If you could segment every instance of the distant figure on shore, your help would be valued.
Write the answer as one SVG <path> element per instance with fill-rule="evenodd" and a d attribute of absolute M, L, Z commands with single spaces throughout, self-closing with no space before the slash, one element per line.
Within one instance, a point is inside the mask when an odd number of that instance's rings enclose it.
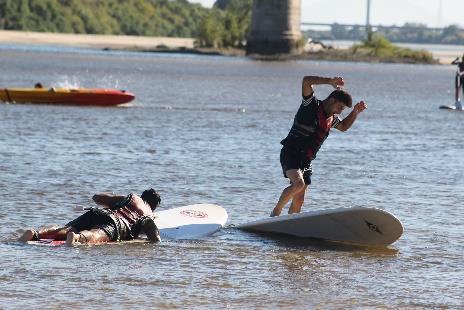
<path fill-rule="evenodd" d="M 43 87 L 43 85 L 39 82 L 35 84 L 34 87 L 34 88 L 38 89 L 42 89 Z"/>
<path fill-rule="evenodd" d="M 455 80 L 455 104 L 457 109 L 462 109 L 462 106 L 459 94 L 460 88 L 462 88 L 463 96 L 464 94 L 464 54 L 463 54 L 460 61 L 458 56 L 451 64 L 457 65 L 457 68 Z"/>
<path fill-rule="evenodd" d="M 288 213 L 299 213 L 303 204 L 306 190 L 311 183 L 312 167 L 312 161 L 316 158 L 316 154 L 329 134 L 332 127 L 344 132 L 352 126 L 359 114 L 368 107 L 363 100 L 355 104 L 349 115 L 342 120 L 338 115 L 347 107 L 352 108 L 352 98 L 349 93 L 341 89 L 344 85 L 343 77 L 335 77 L 331 78 L 314 76 L 305 76 L 302 81 L 302 102 L 294 118 L 294 122 L 287 137 L 281 141 L 282 147 L 280 155 L 280 160 L 284 176 L 290 179 L 290 185 L 284 189 L 270 217 L 279 216 L 287 203 L 292 200 Z M 315 96 L 313 86 L 324 84 L 330 85 L 335 89 L 325 100 L 320 100 Z M 327 169 L 330 173 L 336 178 L 331 169 Z"/>
<path fill-rule="evenodd" d="M 154 221 L 155 216 L 153 212 L 159 204 L 161 199 L 158 193 L 152 189 L 144 191 L 140 197 L 132 193 L 126 196 L 121 196 L 110 193 L 105 193 L 95 194 L 92 198 L 96 204 L 103 206 L 102 208 L 92 208 L 88 211 L 62 227 L 47 228 L 39 230 L 27 230 L 19 239 L 20 242 L 24 242 L 43 239 L 66 240 L 66 244 L 70 246 L 79 243 L 100 243 L 125 240 L 131 240 L 137 238 L 140 233 L 144 232 L 152 243 L 160 241 L 159 231 Z"/>

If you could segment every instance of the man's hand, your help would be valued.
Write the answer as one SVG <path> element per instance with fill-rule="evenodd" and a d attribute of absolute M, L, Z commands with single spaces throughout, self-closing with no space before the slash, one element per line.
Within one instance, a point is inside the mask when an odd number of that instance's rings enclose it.
<path fill-rule="evenodd" d="M 341 77 L 333 77 L 331 80 L 330 85 L 337 89 L 341 89 L 344 85 L 345 83 L 343 78 Z"/>
<path fill-rule="evenodd" d="M 335 127 L 339 130 L 344 132 L 348 130 L 353 124 L 357 118 L 358 114 L 367 109 L 367 104 L 363 101 L 361 101 L 356 104 L 355 105 L 352 110 L 347 117 L 346 117 Z"/>
<path fill-rule="evenodd" d="M 354 105 L 353 111 L 358 114 L 366 109 L 367 109 L 367 104 L 363 101 L 358 102 L 355 106 Z"/>
<path fill-rule="evenodd" d="M 142 229 L 145 234 L 150 242 L 157 242 L 161 241 L 159 231 L 152 217 L 146 217 L 142 219 Z"/>

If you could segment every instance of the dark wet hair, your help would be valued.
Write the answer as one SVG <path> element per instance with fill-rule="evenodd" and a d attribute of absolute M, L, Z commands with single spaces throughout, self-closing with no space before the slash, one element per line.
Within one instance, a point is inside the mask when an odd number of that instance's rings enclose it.
<path fill-rule="evenodd" d="M 153 212 L 156 208 L 157 208 L 161 201 L 160 195 L 153 189 L 151 188 L 149 189 L 144 191 L 141 196 L 142 199 L 149 204 Z"/>
<path fill-rule="evenodd" d="M 351 108 L 352 106 L 352 98 L 350 94 L 344 90 L 337 90 L 339 89 L 335 90 L 327 97 L 327 99 L 332 98 L 333 98 L 338 101 L 343 102 L 347 107 Z"/>

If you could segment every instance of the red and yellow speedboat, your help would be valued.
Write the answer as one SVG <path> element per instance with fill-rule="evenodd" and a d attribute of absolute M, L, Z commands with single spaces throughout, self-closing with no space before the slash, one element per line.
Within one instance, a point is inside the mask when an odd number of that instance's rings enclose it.
<path fill-rule="evenodd" d="M 113 106 L 130 102 L 135 98 L 135 95 L 129 92 L 122 90 L 108 89 L 74 88 L 5 88 L 0 90 L 0 101 L 15 103 L 29 103 L 52 104 L 74 105 L 91 106 Z"/>

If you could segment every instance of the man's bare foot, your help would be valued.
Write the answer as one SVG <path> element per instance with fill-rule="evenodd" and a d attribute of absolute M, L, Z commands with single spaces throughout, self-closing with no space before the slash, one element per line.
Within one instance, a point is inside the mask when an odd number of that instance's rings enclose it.
<path fill-rule="evenodd" d="M 280 215 L 281 212 L 278 212 L 277 214 L 276 209 L 273 209 L 270 214 L 270 218 L 271 217 L 281 216 Z"/>
<path fill-rule="evenodd" d="M 33 239 L 38 239 L 38 236 L 37 231 L 33 230 L 26 230 L 23 234 L 18 240 L 20 242 L 26 243 L 28 241 L 35 240 Z"/>
<path fill-rule="evenodd" d="M 81 237 L 81 234 L 77 234 L 71 231 L 72 232 L 68 232 L 66 238 L 66 245 L 69 246 L 73 246 L 77 244 L 83 243 L 83 241 Z"/>

